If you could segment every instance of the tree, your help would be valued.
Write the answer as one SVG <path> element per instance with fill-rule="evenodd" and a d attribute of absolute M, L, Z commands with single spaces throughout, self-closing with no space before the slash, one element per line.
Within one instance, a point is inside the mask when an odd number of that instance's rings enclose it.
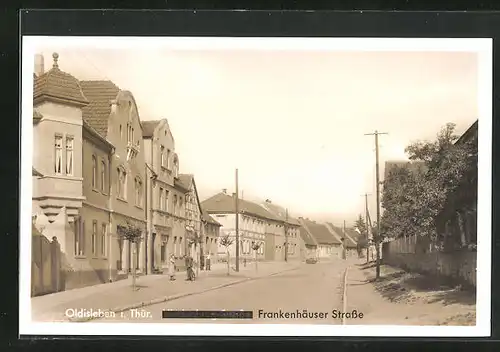
<path fill-rule="evenodd" d="M 454 193 L 472 174 L 477 173 L 477 144 L 471 143 L 456 144 L 458 137 L 455 133 L 455 124 L 448 123 L 439 133 L 435 141 L 420 141 L 410 144 L 405 150 L 409 157 L 411 163 L 406 166 L 393 168 L 384 182 L 382 198 L 382 205 L 385 210 L 381 220 L 381 230 L 384 235 L 395 238 L 403 236 L 424 236 L 437 246 L 442 247 L 443 237 L 438 230 L 440 216 Z"/>
<path fill-rule="evenodd" d="M 261 247 L 262 243 L 260 242 L 258 242 L 252 241 L 251 246 L 252 250 L 254 250 L 255 262 L 255 267 L 256 271 L 258 271 L 258 267 L 257 252 Z"/>
<path fill-rule="evenodd" d="M 224 246 L 226 248 L 227 268 L 227 274 L 229 277 L 230 273 L 230 259 L 229 248 L 234 242 L 234 238 L 231 238 L 228 234 L 223 236 L 222 236 L 219 241 L 220 245 Z"/>
<path fill-rule="evenodd" d="M 201 246 L 202 241 L 202 237 L 198 232 L 194 232 L 188 239 L 188 249 L 191 254 L 191 252 L 194 245 L 195 253 L 196 253 L 199 244 Z M 196 272 L 197 277 L 199 275 L 199 271 L 198 271 L 201 264 L 202 259 L 201 257 L 202 253 L 200 249 L 200 254 L 198 258 L 199 262 L 200 263 L 196 266 L 197 274 Z"/>
<path fill-rule="evenodd" d="M 129 241 L 130 245 L 134 245 L 134 255 L 138 249 L 138 245 L 142 239 L 143 229 L 133 224 L 127 220 L 125 225 L 117 225 L 117 234 L 118 232 L 120 242 L 123 243 L 123 240 Z M 135 255 L 132 261 L 133 265 L 132 272 L 132 282 L 133 290 L 136 291 L 136 264 L 135 260 L 136 256 Z"/>
<path fill-rule="evenodd" d="M 360 213 L 355 223 L 355 228 L 358 233 L 356 240 L 357 246 L 356 244 L 357 249 L 358 257 L 362 258 L 363 256 L 363 249 L 367 248 L 368 246 L 368 227 L 364 219 Z"/>

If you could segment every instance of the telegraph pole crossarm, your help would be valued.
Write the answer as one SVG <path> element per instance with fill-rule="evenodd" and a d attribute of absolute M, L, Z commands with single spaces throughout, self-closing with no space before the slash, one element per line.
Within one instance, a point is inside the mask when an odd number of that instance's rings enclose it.
<path fill-rule="evenodd" d="M 379 160 L 379 146 L 378 139 L 379 135 L 386 135 L 389 133 L 382 132 L 378 132 L 376 129 L 374 133 L 364 134 L 367 135 L 371 135 L 375 136 L 375 141 L 376 163 L 376 197 L 377 207 L 376 211 L 377 215 L 377 234 L 375 238 L 376 254 L 376 279 L 379 279 L 380 275 L 380 241 L 381 237 L 380 228 L 380 183 Z"/>

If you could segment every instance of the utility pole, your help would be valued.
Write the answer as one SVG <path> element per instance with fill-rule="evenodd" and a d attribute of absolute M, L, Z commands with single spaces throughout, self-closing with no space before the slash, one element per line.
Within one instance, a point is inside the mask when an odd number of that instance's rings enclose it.
<path fill-rule="evenodd" d="M 235 224 L 236 236 L 235 234 L 236 242 L 236 264 L 235 266 L 236 272 L 239 272 L 239 219 L 239 199 L 238 178 L 238 169 L 236 169 L 235 172 L 235 185 L 236 189 L 235 196 Z"/>
<path fill-rule="evenodd" d="M 288 210 L 286 207 L 285 214 L 285 221 L 284 225 L 285 233 L 285 258 L 284 256 L 285 262 L 288 262 L 288 228 L 287 224 L 288 220 Z"/>
<path fill-rule="evenodd" d="M 375 142 L 376 164 L 376 199 L 377 207 L 376 211 L 377 215 L 377 234 L 375 238 L 376 254 L 376 279 L 379 279 L 380 275 L 380 241 L 381 237 L 380 226 L 380 184 L 379 161 L 379 150 L 378 135 L 385 135 L 389 133 L 380 133 L 376 129 L 374 133 L 366 134 L 365 135 L 375 135 Z"/>

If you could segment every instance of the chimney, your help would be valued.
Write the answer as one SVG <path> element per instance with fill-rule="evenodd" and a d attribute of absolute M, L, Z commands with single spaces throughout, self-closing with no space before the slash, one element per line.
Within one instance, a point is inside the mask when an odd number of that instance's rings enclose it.
<path fill-rule="evenodd" d="M 227 194 L 227 189 L 222 189 L 222 192 L 225 194 Z"/>
<path fill-rule="evenodd" d="M 271 204 L 272 203 L 270 199 L 266 199 L 265 202 Z"/>
<path fill-rule="evenodd" d="M 44 72 L 44 58 L 42 54 L 35 54 L 34 63 L 34 73 L 38 76 L 42 75 Z"/>

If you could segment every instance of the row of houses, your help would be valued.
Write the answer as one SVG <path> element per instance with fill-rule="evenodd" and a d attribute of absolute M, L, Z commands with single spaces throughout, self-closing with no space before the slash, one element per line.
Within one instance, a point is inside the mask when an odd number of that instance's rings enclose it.
<path fill-rule="evenodd" d="M 64 266 L 64 283 L 57 282 L 57 290 L 75 288 L 127 278 L 135 269 L 140 274 L 150 274 L 164 271 L 172 254 L 179 260 L 186 254 L 201 258 L 206 254 L 215 255 L 225 251 L 219 240 L 221 235 L 234 237 L 236 216 L 234 196 L 224 191 L 200 202 L 194 175 L 181 173 L 179 157 L 175 148 L 175 140 L 167 120 L 142 121 L 133 95 L 109 80 L 88 81 L 80 80 L 59 68 L 59 56 L 54 52 L 52 67 L 45 71 L 43 56 L 36 55 L 33 79 L 33 128 L 32 211 L 34 228 L 58 247 L 61 253 L 59 262 Z M 332 224 L 317 224 L 310 220 L 288 216 L 287 211 L 269 200 L 260 204 L 240 199 L 239 204 L 239 247 L 242 260 L 293 260 L 313 256 L 323 258 L 337 256 L 344 238 L 348 251 L 355 247 L 354 240 Z M 34 291 L 46 293 L 54 290 L 44 269 L 49 253 L 32 253 L 32 269 L 32 286 Z M 126 238 L 127 228 L 135 228 L 141 235 L 138 244 Z M 234 243 L 229 249 L 234 258 L 236 247 Z M 251 249 L 255 243 L 261 244 L 257 251 Z M 33 251 L 43 250 L 41 246 L 32 246 Z"/>
<path fill-rule="evenodd" d="M 305 260 L 309 258 L 325 259 L 330 258 L 341 258 L 345 247 L 346 256 L 352 256 L 357 255 L 356 233 L 354 229 L 337 227 L 330 223 L 320 223 L 307 218 L 290 216 L 286 208 L 273 203 L 269 198 L 262 202 L 254 202 L 238 198 L 238 229 L 240 257 L 243 261 L 262 260 Z M 236 193 L 229 194 L 225 190 L 203 201 L 202 206 L 215 220 L 221 224 L 220 235 L 234 240 L 236 236 Z M 234 243 L 227 248 L 232 259 L 236 253 L 236 244 Z M 227 249 L 223 246 L 219 246 L 219 255 L 224 257 Z M 251 249 L 256 242 L 260 248 L 254 251 Z"/>
<path fill-rule="evenodd" d="M 167 265 L 169 256 L 173 254 L 180 259 L 186 253 L 217 252 L 218 223 L 201 209 L 194 176 L 180 173 L 180 163 L 175 148 L 175 141 L 167 120 L 142 121 L 133 95 L 110 81 L 82 81 L 61 70 L 58 63 L 59 56 L 54 52 L 52 67 L 45 71 L 43 57 L 39 55 L 35 58 L 35 71 L 33 75 L 33 141 L 32 206 L 33 224 L 47 239 L 56 239 L 60 247 L 64 264 L 66 289 L 114 281 L 128 276 L 135 267 L 140 275 L 159 272 Z M 43 263 L 32 262 L 32 286 L 43 285 Z M 124 236 L 126 229 L 131 227 L 137 229 L 142 233 L 139 243 L 135 244 Z"/>

